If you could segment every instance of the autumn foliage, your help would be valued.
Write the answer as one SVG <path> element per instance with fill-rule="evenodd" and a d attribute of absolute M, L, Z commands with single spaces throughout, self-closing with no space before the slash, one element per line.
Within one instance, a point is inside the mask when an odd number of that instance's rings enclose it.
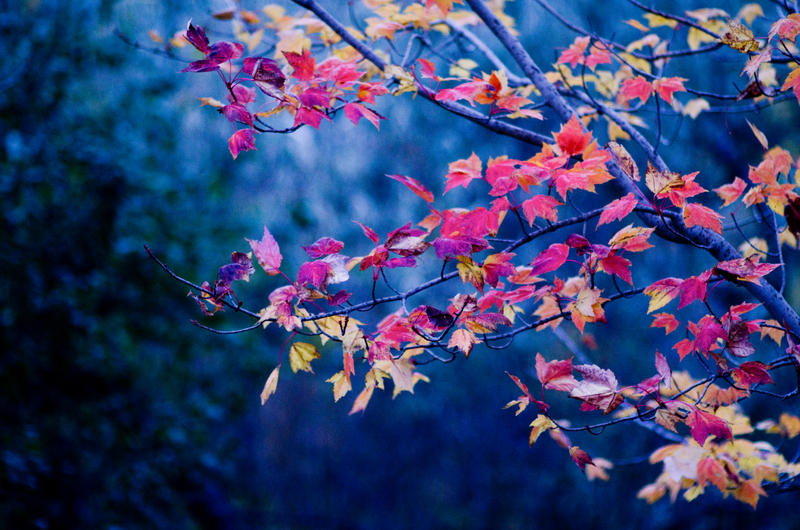
<path fill-rule="evenodd" d="M 499 153 L 485 160 L 468 151 L 441 170 L 440 183 L 398 174 L 386 175 L 429 209 L 424 219 L 394 219 L 394 229 L 384 235 L 359 222 L 364 243 L 349 249 L 332 234 L 313 242 L 276 241 L 268 228 L 220 268 L 215 281 L 193 286 L 195 298 L 206 315 L 234 307 L 255 319 L 247 329 L 281 327 L 288 336 L 260 396 L 264 403 L 276 392 L 287 354 L 291 371 L 311 372 L 319 356 L 341 355 L 341 370 L 323 376 L 337 401 L 348 398 L 350 414 L 364 412 L 376 391 L 413 392 L 417 383 L 430 381 L 421 364 L 483 354 L 482 345 L 499 349 L 521 334 L 558 331 L 586 337 L 603 334 L 607 306 L 645 298 L 649 307 L 638 326 L 660 328 L 674 340 L 672 358 L 641 343 L 639 354 L 652 359 L 651 375 L 641 381 L 618 378 L 615 366 L 599 366 L 579 347 L 566 359 L 531 351 L 528 374 L 508 374 L 508 407 L 530 422 L 530 445 L 547 433 L 589 478 L 609 479 L 615 448 L 598 455 L 582 450 L 572 438 L 617 424 L 650 429 L 668 444 L 654 448 L 649 462 L 664 468 L 653 484 L 641 485 L 638 496 L 649 502 L 682 494 L 690 501 L 712 487 L 756 508 L 760 496 L 796 487 L 800 465 L 778 449 L 782 440 L 800 435 L 800 419 L 783 409 L 798 393 L 800 366 L 800 316 L 784 295 L 786 254 L 795 253 L 800 235 L 799 154 L 773 145 L 751 120 L 748 141 L 761 143 L 764 155 L 727 183 L 711 190 L 700 172 L 672 169 L 661 156 L 661 116 L 679 116 L 690 123 L 716 113 L 753 112 L 771 105 L 800 105 L 800 15 L 794 2 L 773 2 L 769 13 L 758 3 L 742 3 L 736 13 L 708 7 L 684 12 L 661 11 L 631 0 L 639 15 L 620 22 L 624 42 L 596 34 L 563 17 L 544 0 L 536 0 L 537 13 L 569 26 L 575 40 L 557 43 L 553 61 L 538 64 L 524 47 L 502 0 L 363 1 L 357 25 L 338 19 L 317 0 L 295 0 L 291 9 L 269 4 L 259 12 L 232 9 L 213 16 L 230 24 L 233 39 L 214 41 L 194 22 L 168 42 L 168 49 L 187 48 L 185 73 L 219 76 L 220 93 L 200 98 L 232 124 L 228 148 L 233 158 L 263 147 L 265 133 L 290 132 L 343 117 L 357 126 L 381 127 L 380 99 L 398 95 L 409 104 L 433 105 L 537 149 L 524 161 Z M 682 270 L 679 263 L 663 269 L 660 279 L 642 286 L 637 276 L 641 253 L 656 253 L 667 243 L 707 252 L 716 263 L 704 270 Z M 713 61 L 716 56 L 729 60 L 741 89 L 735 94 L 699 90 L 680 65 L 686 58 Z M 278 279 L 263 309 L 242 309 L 235 293 L 256 271 L 253 258 L 263 272 Z M 423 264 L 435 263 L 440 273 L 406 291 L 393 290 L 387 278 Z M 773 398 L 775 417 L 752 424 L 747 408 L 752 395 Z M 580 425 L 559 419 L 559 395 L 571 398 L 587 420 Z M 582 211 L 571 200 L 577 195 L 598 194 L 602 186 L 615 198 Z M 439 297 L 436 304 L 415 305 L 415 295 L 436 293 L 443 284 L 457 284 L 458 294 Z M 480 189 L 481 203 L 459 206 L 450 199 L 457 188 Z M 307 256 L 298 270 L 286 270 L 282 255 L 294 246 Z M 436 44 L 451 37 L 467 43 L 470 56 Z M 717 297 L 722 285 L 736 290 L 738 301 L 732 305 Z M 371 284 L 371 296 L 354 300 L 352 284 Z M 741 223 L 757 223 L 760 233 L 745 236 Z"/>

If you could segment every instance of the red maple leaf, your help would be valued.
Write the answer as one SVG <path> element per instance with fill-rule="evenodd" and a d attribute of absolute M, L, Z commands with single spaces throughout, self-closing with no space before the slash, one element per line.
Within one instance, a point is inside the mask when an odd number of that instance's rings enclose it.
<path fill-rule="evenodd" d="M 714 269 L 724 277 L 728 279 L 746 281 L 758 283 L 760 278 L 768 274 L 782 265 L 778 264 L 764 263 L 759 263 L 760 256 L 757 253 L 747 258 L 740 258 L 719 263 Z"/>
<path fill-rule="evenodd" d="M 313 79 L 316 65 L 315 59 L 310 54 L 309 49 L 304 49 L 301 54 L 284 51 L 283 54 L 289 63 L 294 69 L 292 77 L 302 81 L 309 81 Z"/>
<path fill-rule="evenodd" d="M 345 104 L 344 108 L 344 112 L 347 118 L 356 126 L 362 117 L 368 120 L 376 129 L 380 129 L 380 120 L 385 119 L 385 118 L 374 111 L 359 103 L 355 102 Z"/>
<path fill-rule="evenodd" d="M 590 132 L 585 132 L 582 124 L 574 114 L 567 123 L 563 125 L 558 133 L 554 133 L 553 135 L 563 155 L 570 156 L 582 153 L 592 140 L 592 136 Z"/>
<path fill-rule="evenodd" d="M 530 274 L 535 275 L 553 271 L 557 269 L 566 262 L 569 252 L 569 248 L 566 244 L 558 243 L 554 243 L 538 255 L 531 263 L 531 270 Z"/>
<path fill-rule="evenodd" d="M 643 76 L 637 76 L 636 78 L 630 79 L 626 79 L 622 84 L 619 93 L 623 102 L 639 97 L 642 103 L 646 103 L 650 96 L 653 88 L 651 84 Z"/>
<path fill-rule="evenodd" d="M 673 93 L 679 91 L 687 91 L 682 83 L 688 79 L 677 77 L 671 77 L 669 78 L 662 78 L 654 80 L 652 84 L 653 89 L 657 92 L 660 97 L 668 103 L 671 103 Z"/>
<path fill-rule="evenodd" d="M 770 367 L 759 362 L 754 361 L 744 363 L 738 367 L 732 370 L 731 375 L 738 385 L 749 389 L 754 384 L 773 384 L 774 382 L 768 372 Z"/>
<path fill-rule="evenodd" d="M 528 220 L 531 227 L 537 216 L 555 223 L 558 219 L 558 211 L 556 207 L 565 204 L 554 197 L 549 195 L 535 195 L 522 203 L 523 213 Z"/>
<path fill-rule="evenodd" d="M 713 435 L 721 439 L 731 439 L 732 435 L 731 431 L 725 420 L 713 414 L 702 411 L 698 409 L 694 409 L 688 416 L 686 422 L 689 426 L 693 437 L 702 447 L 708 436 Z"/>
<path fill-rule="evenodd" d="M 614 200 L 605 207 L 599 218 L 597 226 L 616 220 L 620 220 L 630 214 L 636 206 L 638 201 L 632 192 L 619 199 Z"/>

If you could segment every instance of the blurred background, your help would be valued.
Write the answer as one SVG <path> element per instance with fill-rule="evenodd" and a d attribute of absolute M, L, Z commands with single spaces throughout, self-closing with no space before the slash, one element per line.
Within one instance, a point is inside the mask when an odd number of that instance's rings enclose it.
<path fill-rule="evenodd" d="M 326 378 L 338 369 L 337 352 L 314 362 L 316 376 L 283 369 L 276 395 L 262 408 L 258 396 L 285 336 L 272 330 L 222 337 L 200 330 L 189 322 L 202 317 L 184 286 L 169 278 L 143 251 L 145 243 L 180 275 L 198 282 L 212 279 L 231 251 L 248 251 L 244 237 L 259 238 L 266 224 L 282 246 L 288 271 L 304 261 L 300 247 L 328 234 L 342 240 L 353 255 L 369 249 L 353 218 L 384 232 L 425 214 L 425 205 L 383 174 L 396 173 L 417 177 L 439 196 L 448 162 L 470 155 L 528 157 L 531 149 L 457 120 L 420 99 L 386 98 L 377 107 L 387 117 L 379 133 L 363 121 L 357 128 L 341 117 L 315 131 L 305 128 L 290 136 L 258 136 L 258 149 L 232 161 L 226 145 L 231 126 L 197 97 L 225 97 L 215 76 L 177 73 L 186 64 L 127 44 L 118 34 L 149 49 L 149 29 L 169 37 L 191 18 L 217 40 L 227 28 L 209 17 L 222 3 L 142 0 L 0 1 L 0 296 L 0 520 L 5 528 L 429 528 L 630 527 L 648 528 L 793 527 L 794 494 L 762 499 L 757 511 L 712 492 L 692 503 L 661 501 L 650 507 L 634 495 L 661 472 L 645 459 L 663 441 L 650 432 L 629 427 L 607 429 L 602 437 L 574 436 L 572 441 L 591 453 L 617 462 L 608 482 L 589 482 L 547 436 L 528 448 L 530 414 L 518 417 L 501 407 L 519 393 L 503 372 L 518 373 L 533 384 L 532 359 L 537 351 L 564 358 L 571 352 L 549 333 L 531 334 L 503 352 L 477 348 L 468 360 L 424 367 L 432 383 L 416 385 L 416 395 L 377 393 L 364 414 L 348 416 L 354 392 L 335 405 Z M 701 171 L 700 181 L 709 189 L 746 174 L 747 164 L 759 162 L 760 148 L 740 115 L 716 114 L 687 123 L 667 118 L 665 156 L 679 172 Z M 662 331 L 630 326 L 646 311 L 646 299 L 609 307 L 608 325 L 590 326 L 598 347 L 589 353 L 597 364 L 614 368 L 621 379 L 640 380 L 652 374 L 653 348 L 670 351 Z M 669 244 L 660 252 L 639 257 L 637 285 L 686 270 L 698 272 L 713 265 L 708 256 Z M 534 45 L 544 30 L 550 43 L 566 47 L 574 38 L 524 1 L 508 5 L 537 61 L 554 62 L 557 52 Z M 795 124 L 800 122 L 795 101 L 751 117 L 774 143 L 800 154 Z M 689 62 L 684 76 L 732 93 L 741 60 L 732 52 L 709 66 Z M 632 12 L 616 11 L 613 20 L 589 1 L 575 3 L 564 14 L 608 35 Z M 236 291 L 250 309 L 263 307 L 275 280 L 259 275 Z M 250 325 L 244 316 L 229 313 L 203 322 L 226 330 Z M 466 190 L 455 190 L 439 206 L 467 205 L 477 198 Z M 777 416 L 773 403 L 753 401 L 753 420 Z M 789 274 L 787 292 L 793 304 L 800 300 L 798 279 Z M 577 408 L 574 403 L 556 402 L 566 417 Z M 741 302 L 743 293 L 721 292 L 721 298 Z M 425 278 L 425 268 L 398 282 Z M 739 2 L 715 2 L 734 13 Z M 799 412 L 796 400 L 779 409 Z"/>

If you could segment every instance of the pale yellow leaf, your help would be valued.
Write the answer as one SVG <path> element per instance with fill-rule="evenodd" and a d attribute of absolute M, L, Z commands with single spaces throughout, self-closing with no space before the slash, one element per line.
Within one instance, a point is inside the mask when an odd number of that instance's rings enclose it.
<path fill-rule="evenodd" d="M 276 391 L 278 381 L 280 365 L 277 365 L 270 374 L 261 392 L 260 397 L 262 406 L 264 405 L 271 395 L 273 395 Z"/>

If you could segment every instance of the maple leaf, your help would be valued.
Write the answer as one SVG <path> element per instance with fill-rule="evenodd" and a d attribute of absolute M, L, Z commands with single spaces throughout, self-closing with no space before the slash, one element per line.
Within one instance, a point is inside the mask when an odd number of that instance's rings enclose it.
<path fill-rule="evenodd" d="M 770 367 L 760 362 L 754 361 L 750 361 L 741 364 L 740 366 L 732 370 L 731 374 L 737 385 L 744 387 L 748 389 L 754 384 L 775 384 L 768 372 Z"/>
<path fill-rule="evenodd" d="M 515 266 L 509 262 L 516 255 L 513 253 L 500 252 L 502 253 L 492 254 L 485 259 L 482 269 L 483 276 L 486 282 L 493 287 L 497 287 L 500 278 L 508 276 L 515 273 Z"/>
<path fill-rule="evenodd" d="M 562 361 L 556 360 L 547 362 L 540 353 L 536 353 L 535 365 L 537 376 L 543 387 L 555 390 L 568 392 L 572 390 L 577 382 L 572 374 L 573 368 L 571 359 Z"/>
<path fill-rule="evenodd" d="M 720 40 L 723 43 L 734 49 L 743 53 L 748 53 L 758 51 L 759 47 L 759 42 L 755 40 L 753 32 L 748 28 L 742 24 L 734 21 L 730 21 L 727 29 Z"/>
<path fill-rule="evenodd" d="M 260 241 L 247 239 L 254 253 L 259 264 L 269 276 L 279 274 L 279 269 L 281 264 L 282 258 L 279 247 L 277 243 L 265 225 L 264 230 L 264 235 Z"/>
<path fill-rule="evenodd" d="M 301 53 L 297 53 L 289 51 L 283 51 L 284 56 L 294 70 L 292 77 L 302 81 L 309 81 L 313 79 L 316 65 L 315 58 L 310 55 L 310 50 L 306 48 Z"/>
<path fill-rule="evenodd" d="M 185 40 L 193 46 L 199 51 L 206 54 L 210 51 L 209 41 L 202 27 L 194 26 L 190 20 L 187 24 L 187 29 L 184 35 Z"/>
<path fill-rule="evenodd" d="M 771 39 L 776 35 L 783 39 L 786 39 L 790 41 L 795 40 L 800 33 L 800 14 L 796 13 L 791 13 L 787 17 L 780 19 L 773 24 L 768 34 L 768 38 Z"/>
<path fill-rule="evenodd" d="M 721 491 L 726 491 L 728 480 L 728 474 L 723 466 L 716 458 L 711 457 L 701 458 L 697 465 L 697 482 L 702 488 L 709 482 L 717 487 Z"/>
<path fill-rule="evenodd" d="M 255 150 L 254 134 L 251 129 L 242 129 L 235 132 L 228 140 L 229 150 L 234 160 L 236 159 L 241 151 Z"/>
<path fill-rule="evenodd" d="M 658 170 L 648 161 L 648 166 L 645 175 L 645 182 L 647 187 L 654 195 L 658 196 L 665 192 L 668 192 L 671 187 L 676 186 L 681 186 L 683 182 L 678 173 L 672 172 L 662 172 Z"/>
<path fill-rule="evenodd" d="M 654 315 L 654 319 L 650 327 L 661 327 L 665 329 L 665 333 L 668 334 L 675 330 L 679 325 L 679 323 L 675 316 L 669 313 L 658 313 Z"/>
<path fill-rule="evenodd" d="M 766 496 L 766 492 L 761 487 L 759 483 L 754 479 L 748 479 L 750 480 L 743 481 L 740 486 L 733 491 L 734 498 L 750 505 L 755 509 L 757 505 L 760 496 Z"/>
<path fill-rule="evenodd" d="M 558 211 L 556 207 L 565 204 L 556 198 L 548 195 L 535 195 L 522 203 L 523 213 L 528 220 L 531 227 L 537 216 L 552 222 L 557 222 L 558 218 Z"/>
<path fill-rule="evenodd" d="M 337 402 L 352 389 L 352 386 L 348 374 L 343 370 L 336 373 L 325 381 L 333 384 L 334 401 Z"/>
<path fill-rule="evenodd" d="M 742 258 L 721 262 L 713 269 L 727 279 L 732 280 L 746 281 L 758 283 L 759 279 L 781 266 L 780 264 L 763 263 L 759 263 L 760 257 L 757 253 L 747 258 Z"/>
<path fill-rule="evenodd" d="M 293 126 L 297 126 L 301 124 L 309 125 L 318 131 L 321 121 L 324 119 L 332 121 L 328 115 L 321 111 L 315 108 L 305 106 L 301 106 L 296 109 L 295 116 L 295 120 Z"/>
<path fill-rule="evenodd" d="M 612 141 L 607 144 L 607 149 L 611 154 L 613 159 L 626 175 L 634 181 L 639 181 L 640 179 L 639 169 L 635 162 L 625 147 L 618 143 Z"/>
<path fill-rule="evenodd" d="M 475 336 L 475 334 L 465 329 L 458 329 L 453 332 L 450 338 L 447 345 L 448 348 L 456 347 L 468 358 L 475 344 L 483 342 Z"/>
<path fill-rule="evenodd" d="M 272 370 L 272 371 L 268 377 L 260 395 L 261 402 L 262 406 L 264 405 L 271 395 L 272 395 L 276 392 L 279 375 L 280 364 Z"/>
<path fill-rule="evenodd" d="M 617 391 L 618 387 L 617 379 L 611 370 L 603 369 L 595 365 L 578 365 L 573 368 L 582 375 L 582 380 L 576 383 L 574 387 L 570 392 L 570 397 L 583 401 L 589 410 L 600 409 L 604 414 L 608 414 L 618 407 L 624 400 L 622 394 Z"/>
<path fill-rule="evenodd" d="M 473 151 L 469 158 L 454 161 L 449 164 L 448 169 L 448 173 L 446 176 L 447 183 L 443 194 L 458 186 L 468 187 L 469 183 L 473 180 L 482 178 L 482 162 Z"/>
<path fill-rule="evenodd" d="M 732 435 L 729 425 L 722 419 L 714 414 L 705 412 L 694 408 L 687 418 L 686 423 L 690 428 L 692 436 L 702 447 L 709 436 L 713 435 L 720 439 L 732 439 Z"/>
<path fill-rule="evenodd" d="M 253 126 L 252 117 L 243 104 L 237 103 L 232 103 L 232 104 L 223 106 L 220 110 L 225 117 L 232 123 L 238 122 Z"/>
<path fill-rule="evenodd" d="M 677 77 L 671 77 L 669 78 L 660 78 L 653 81 L 652 87 L 662 99 L 671 104 L 673 93 L 679 91 L 686 91 L 686 90 L 682 83 L 688 79 Z"/>
<path fill-rule="evenodd" d="M 722 206 L 728 206 L 737 200 L 745 189 L 746 185 L 745 181 L 737 176 L 733 182 L 714 189 L 724 202 Z"/>
<path fill-rule="evenodd" d="M 289 357 L 291 369 L 295 373 L 301 370 L 307 372 L 313 373 L 313 370 L 310 364 L 311 361 L 320 357 L 320 355 L 314 345 L 303 342 L 296 342 L 291 345 Z"/>
<path fill-rule="evenodd" d="M 429 203 L 433 202 L 434 198 L 432 193 L 427 188 L 414 178 L 400 175 L 387 175 L 386 176 L 403 184 L 409 188 L 414 193 Z"/>
<path fill-rule="evenodd" d="M 548 417 L 540 413 L 529 425 L 532 429 L 529 438 L 529 445 L 533 445 L 541 434 L 549 430 L 557 428 L 556 424 Z"/>
<path fill-rule="evenodd" d="M 286 79 L 282 71 L 276 62 L 272 59 L 265 57 L 248 57 L 244 59 L 242 68 L 243 72 L 251 76 L 256 84 L 262 92 L 279 97 L 282 95 L 280 91 L 283 87 Z"/>
<path fill-rule="evenodd" d="M 344 246 L 343 242 L 334 239 L 329 237 L 322 237 L 311 245 L 302 247 L 305 252 L 312 258 L 317 259 L 332 254 L 338 253 Z"/>
<path fill-rule="evenodd" d="M 591 38 L 590 36 L 585 36 L 583 37 L 577 37 L 569 47 L 561 53 L 557 61 L 557 64 L 569 64 L 573 68 L 578 64 L 584 64 L 584 54 L 589 45 Z"/>
<path fill-rule="evenodd" d="M 298 285 L 309 284 L 319 289 L 324 289 L 328 275 L 331 271 L 331 265 L 323 261 L 319 260 L 317 261 L 307 262 L 302 264 L 299 270 L 297 283 Z"/>
<path fill-rule="evenodd" d="M 535 275 L 553 271 L 557 269 L 566 262 L 569 252 L 569 248 L 566 244 L 554 243 L 538 255 L 531 263 L 531 270 L 530 274 Z"/>
<path fill-rule="evenodd" d="M 352 407 L 349 413 L 351 415 L 357 412 L 363 412 L 366 408 L 371 398 L 374 391 L 375 386 L 367 386 L 361 391 L 354 402 Z"/>
<path fill-rule="evenodd" d="M 680 295 L 680 288 L 683 281 L 679 278 L 669 277 L 655 282 L 644 290 L 644 294 L 651 298 L 648 307 L 648 314 L 664 306 L 672 300 Z"/>
<path fill-rule="evenodd" d="M 654 230 L 653 228 L 635 227 L 632 225 L 628 225 L 617 232 L 609 241 L 609 246 L 614 250 L 626 250 L 632 252 L 640 252 L 653 247 L 647 240 Z"/>
<path fill-rule="evenodd" d="M 600 216 L 598 221 L 597 226 L 608 223 L 615 220 L 620 220 L 630 214 L 636 206 L 638 201 L 632 192 L 619 199 L 613 201 L 604 207 L 603 211 Z"/>
<path fill-rule="evenodd" d="M 750 332 L 746 323 L 740 320 L 727 322 L 725 327 L 726 335 L 726 344 L 729 352 L 736 357 L 745 357 L 749 356 L 755 352 L 755 348 L 749 340 L 749 336 Z"/>
<path fill-rule="evenodd" d="M 698 276 L 693 276 L 682 281 L 680 287 L 681 294 L 678 309 L 681 309 L 695 300 L 704 300 L 707 292 L 707 284 L 711 274 L 709 270 Z"/>
<path fill-rule="evenodd" d="M 656 351 L 655 356 L 655 365 L 657 372 L 661 379 L 664 383 L 667 388 L 671 388 L 672 378 L 672 372 L 667 361 L 665 356 L 658 351 Z"/>
<path fill-rule="evenodd" d="M 380 129 L 380 120 L 386 119 L 374 111 L 359 103 L 353 102 L 346 104 L 343 109 L 346 117 L 356 126 L 362 117 L 368 120 L 376 129 Z"/>
<path fill-rule="evenodd" d="M 795 96 L 800 103 L 800 68 L 796 68 L 787 75 L 781 88 L 782 91 L 789 90 L 787 89 L 791 88 Z"/>
<path fill-rule="evenodd" d="M 232 281 L 242 280 L 249 281 L 250 275 L 254 273 L 255 269 L 253 268 L 250 255 L 239 252 L 233 252 L 231 256 L 231 263 L 222 266 L 218 271 L 218 279 L 224 286 L 229 286 Z"/>
<path fill-rule="evenodd" d="M 581 470 L 585 469 L 587 465 L 592 464 L 592 460 L 590 456 L 584 451 L 577 446 L 569 447 L 569 454 L 573 461 Z"/>
<path fill-rule="evenodd" d="M 613 274 L 618 276 L 631 285 L 633 285 L 632 278 L 630 270 L 631 262 L 625 258 L 615 255 L 612 250 L 612 253 L 605 257 L 598 260 L 598 270 L 601 270 L 609 274 Z"/>
<path fill-rule="evenodd" d="M 591 132 L 584 132 L 583 125 L 574 114 L 567 123 L 562 126 L 558 133 L 552 133 L 563 155 L 569 156 L 581 154 L 590 143 L 592 139 Z"/>
<path fill-rule="evenodd" d="M 699 226 L 710 229 L 720 234 L 722 233 L 722 225 L 721 221 L 722 217 L 713 210 L 707 207 L 698 204 L 688 203 L 683 207 L 683 217 L 684 221 L 688 227 Z"/>
<path fill-rule="evenodd" d="M 358 221 L 352 221 L 357 224 L 361 227 L 362 231 L 366 237 L 372 241 L 373 243 L 378 244 L 380 239 L 376 232 L 369 227 Z"/>
<path fill-rule="evenodd" d="M 619 94 L 623 102 L 625 102 L 638 97 L 642 103 L 646 103 L 651 94 L 653 87 L 643 76 L 638 76 L 631 79 L 626 79 L 622 84 L 620 88 Z"/>

